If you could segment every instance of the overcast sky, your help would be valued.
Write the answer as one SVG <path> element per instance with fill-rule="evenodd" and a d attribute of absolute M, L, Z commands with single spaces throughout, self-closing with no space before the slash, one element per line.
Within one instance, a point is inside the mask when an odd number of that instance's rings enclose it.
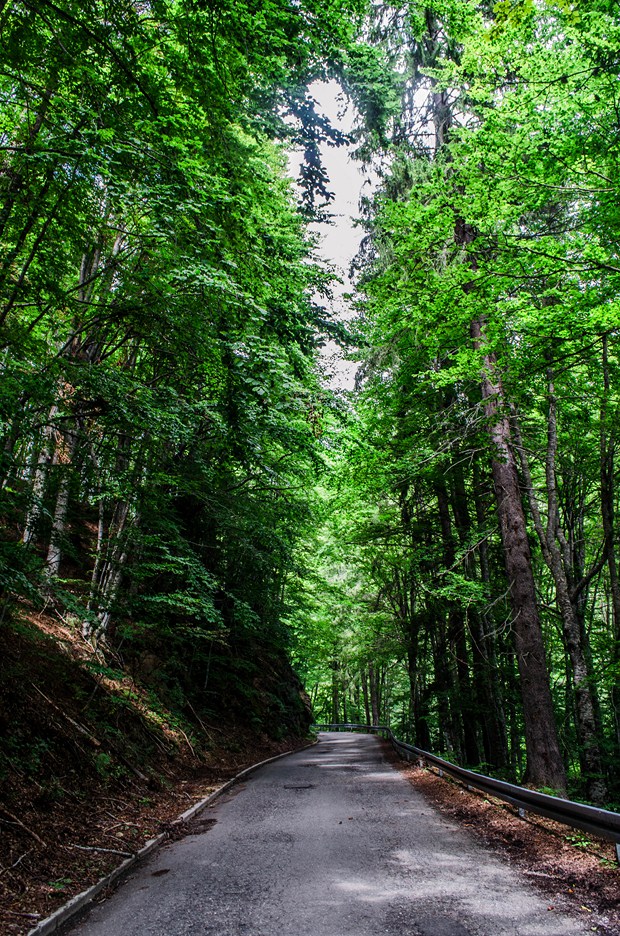
<path fill-rule="evenodd" d="M 344 284 L 336 290 L 335 312 L 345 319 L 353 313 L 341 296 L 352 288 L 348 278 L 349 266 L 358 249 L 362 235 L 361 230 L 354 227 L 354 219 L 358 217 L 358 207 L 360 194 L 366 178 L 360 170 L 359 164 L 350 159 L 348 146 L 334 147 L 323 146 L 321 151 L 324 165 L 330 180 L 329 188 L 336 196 L 327 209 L 332 216 L 332 224 L 313 225 L 320 238 L 320 254 L 327 261 L 335 265 Z M 341 91 L 336 81 L 314 83 L 309 90 L 319 105 L 317 110 L 324 113 L 335 127 L 345 132 L 352 130 L 353 114 L 351 106 L 343 115 L 345 100 L 339 98 Z M 336 389 L 352 390 L 357 364 L 343 360 L 341 351 L 335 344 L 330 342 L 324 353 L 329 369 L 333 374 L 330 384 Z M 291 159 L 291 174 L 298 176 L 298 162 Z"/>

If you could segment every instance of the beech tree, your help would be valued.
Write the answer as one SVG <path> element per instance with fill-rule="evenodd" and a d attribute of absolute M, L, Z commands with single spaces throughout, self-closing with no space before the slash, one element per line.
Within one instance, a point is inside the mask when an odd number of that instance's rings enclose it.
<path fill-rule="evenodd" d="M 340 138 L 311 106 L 308 83 L 336 67 L 359 28 L 362 4 L 264 4 L 202 5 L 172 0 L 145 6 L 128 0 L 106 3 L 20 2 L 3 5 L 1 16 L 0 294 L 2 333 L 2 585 L 6 601 L 49 600 L 92 641 L 137 658 L 147 652 L 158 654 L 171 688 L 219 694 L 226 671 L 241 706 L 262 653 L 284 654 L 283 591 L 297 531 L 308 519 L 308 493 L 322 465 L 316 415 L 325 400 L 316 358 L 322 341 L 337 328 L 327 307 L 328 276 L 315 258 L 304 211 L 287 176 L 287 145 L 301 141 L 309 153 L 302 185 L 305 207 L 317 210 L 328 193 L 314 155 L 321 138 Z"/>
<path fill-rule="evenodd" d="M 403 90 L 403 106 L 380 133 L 366 138 L 360 152 L 378 154 L 382 184 L 365 211 L 369 235 L 358 263 L 363 386 L 355 435 L 364 441 L 365 455 L 347 450 L 346 459 L 356 458 L 359 476 L 351 484 L 349 539 L 375 544 L 372 567 L 352 553 L 347 561 L 364 569 L 369 596 L 402 595 L 387 615 L 408 621 L 404 645 L 393 651 L 395 687 L 407 674 L 416 739 L 465 762 L 483 761 L 533 784 L 563 790 L 567 771 L 569 787 L 596 802 L 608 801 L 617 759 L 616 489 L 612 421 L 617 361 L 617 295 L 615 153 L 608 143 L 614 132 L 617 26 L 604 2 L 573 6 L 557 2 L 496 4 L 438 2 L 377 7 L 373 36 L 386 47 Z M 385 521 L 372 527 L 363 519 L 374 503 L 386 506 Z M 394 567 L 389 547 L 397 540 L 403 549 Z M 381 718 L 401 719 L 388 705 Z"/>
<path fill-rule="evenodd" d="M 3 610 L 48 601 L 89 640 L 111 653 L 160 655 L 171 693 L 199 692 L 207 705 L 234 679 L 239 706 L 251 699 L 263 655 L 291 653 L 313 700 L 317 718 L 388 721 L 408 739 L 467 764 L 603 803 L 616 795 L 620 745 L 620 614 L 617 435 L 619 360 L 617 87 L 620 28 L 606 0 L 490 3 L 465 0 L 368 4 L 350 0 L 195 5 L 182 0 L 151 4 L 21 0 L 2 6 L 0 92 L 1 531 Z M 355 154 L 373 163 L 380 183 L 363 207 L 366 238 L 356 264 L 358 392 L 338 401 L 323 382 L 318 349 L 328 337 L 348 338 L 331 311 L 330 275 L 318 260 L 308 224 L 329 214 L 330 188 L 320 147 L 345 141 L 316 108 L 311 82 L 336 75 L 356 108 Z M 305 154 L 297 194 L 287 176 L 287 152 L 294 145 Z"/>

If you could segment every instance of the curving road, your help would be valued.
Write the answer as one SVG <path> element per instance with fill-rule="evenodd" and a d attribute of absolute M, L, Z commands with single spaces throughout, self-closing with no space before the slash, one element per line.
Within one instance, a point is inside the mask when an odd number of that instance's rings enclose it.
<path fill-rule="evenodd" d="M 323 733 L 317 746 L 267 765 L 194 821 L 195 833 L 161 850 L 71 931 L 78 936 L 301 936 L 583 936 L 589 932 L 581 922 L 548 910 L 548 905 L 515 870 L 488 853 L 459 828 L 435 811 L 384 757 L 381 741 L 371 735 Z"/>

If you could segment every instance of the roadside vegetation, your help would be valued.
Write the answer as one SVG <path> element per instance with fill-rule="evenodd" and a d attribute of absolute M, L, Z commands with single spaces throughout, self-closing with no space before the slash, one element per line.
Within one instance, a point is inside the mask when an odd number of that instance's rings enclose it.
<path fill-rule="evenodd" d="M 125 804 L 162 796 L 172 814 L 179 780 L 301 742 L 315 720 L 387 722 L 401 738 L 485 772 L 613 808 L 620 802 L 620 577 L 618 566 L 618 428 L 620 379 L 619 118 L 620 25 L 609 0 L 434 0 L 396 4 L 346 0 L 253 1 L 11 0 L 0 5 L 0 820 L 6 846 L 0 865 L 0 889 L 17 896 L 15 933 L 35 878 L 62 896 L 68 886 L 40 850 L 58 835 L 42 816 L 80 815 L 115 789 Z M 346 144 L 378 181 L 359 206 L 365 237 L 354 265 L 356 318 L 345 325 L 334 316 L 334 274 L 319 254 L 311 223 L 329 221 L 330 187 L 320 148 Z M 318 111 L 311 85 L 336 78 L 356 119 L 347 138 Z M 330 390 L 320 348 L 334 338 L 360 367 L 354 393 Z M 299 180 L 287 178 L 291 150 L 303 154 Z M 109 809 L 116 821 L 144 823 Z"/>

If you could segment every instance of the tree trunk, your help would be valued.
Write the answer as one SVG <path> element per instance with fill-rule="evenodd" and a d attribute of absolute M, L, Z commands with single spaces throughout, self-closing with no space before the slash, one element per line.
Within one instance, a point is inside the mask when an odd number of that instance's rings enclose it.
<path fill-rule="evenodd" d="M 469 654 L 467 645 L 465 616 L 461 607 L 452 601 L 448 613 L 448 644 L 450 654 L 454 656 L 456 664 L 455 668 L 457 697 L 453 701 L 456 705 L 459 715 L 460 729 L 457 753 L 461 751 L 467 764 L 474 765 L 479 763 L 480 757 L 476 733 L 476 714 L 474 710 L 470 674 Z M 444 553 L 444 561 L 446 569 L 451 569 L 455 565 L 456 555 L 450 517 L 448 494 L 446 486 L 442 481 L 435 485 L 437 497 Z M 459 516 L 459 508 L 455 506 L 455 514 Z M 460 505 L 461 514 L 464 506 Z"/>
<path fill-rule="evenodd" d="M 482 395 L 492 447 L 492 472 L 504 558 L 509 584 L 517 658 L 524 715 L 527 764 L 524 781 L 535 787 L 550 787 L 560 792 L 566 791 L 566 779 L 557 735 L 545 656 L 545 650 L 538 610 L 531 557 L 515 459 L 511 444 L 511 431 L 508 417 L 502 412 L 503 392 L 494 356 L 487 351 L 484 355 L 482 379 Z M 470 328 L 476 349 L 484 348 L 484 322 L 475 319 Z"/>
<path fill-rule="evenodd" d="M 339 663 L 334 659 L 331 664 L 332 674 L 332 723 L 335 724 L 339 723 L 340 719 L 339 681 Z"/>
<path fill-rule="evenodd" d="M 364 706 L 365 716 L 367 725 L 371 725 L 371 718 L 369 701 L 368 680 L 364 667 L 360 670 L 360 674 Z"/>
<path fill-rule="evenodd" d="M 127 560 L 130 529 L 136 526 L 139 519 L 136 513 L 131 513 L 129 501 L 117 502 L 110 525 L 105 561 L 99 560 L 100 576 L 98 584 L 91 581 L 91 599 L 89 603 L 89 611 L 96 605 L 98 622 L 94 627 L 89 621 L 85 621 L 82 628 L 83 636 L 87 639 L 99 637 L 106 634 L 111 618 L 111 607 L 117 595 L 122 580 L 123 570 Z"/>
<path fill-rule="evenodd" d="M 508 766 L 509 760 L 506 719 L 502 687 L 499 676 L 497 641 L 492 622 L 485 608 L 474 619 L 477 637 L 475 644 L 479 647 L 480 659 L 480 680 L 485 701 L 484 712 L 485 751 L 487 760 L 496 767 L 503 768 Z M 478 460 L 475 458 L 473 465 L 474 504 L 479 537 L 485 528 L 487 519 L 482 497 L 483 492 Z M 480 579 L 484 583 L 486 594 L 490 596 L 490 573 L 486 538 L 481 538 L 478 548 Z"/>
<path fill-rule="evenodd" d="M 369 664 L 369 680 L 370 690 L 371 706 L 372 720 L 371 724 L 375 726 L 379 724 L 379 703 L 378 684 L 376 670 L 374 665 L 371 661 Z"/>
<path fill-rule="evenodd" d="M 615 441 L 609 425 L 609 407 L 610 383 L 607 335 L 603 335 L 602 358 L 604 389 L 600 418 L 600 468 L 601 490 L 601 511 L 608 571 L 611 602 L 613 647 L 612 654 L 615 675 L 611 690 L 612 705 L 616 738 L 616 744 L 620 747 L 620 581 L 615 550 L 615 508 L 614 459 Z"/>
<path fill-rule="evenodd" d="M 47 422 L 43 428 L 42 434 L 41 447 L 33 477 L 30 506 L 26 516 L 22 541 L 26 546 L 33 540 L 39 518 L 41 513 L 47 480 L 48 470 L 53 458 L 52 445 L 52 438 L 54 430 L 54 420 L 58 411 L 57 406 L 53 405 L 50 411 Z"/>
<path fill-rule="evenodd" d="M 439 734 L 438 753 L 449 753 L 459 761 L 462 761 L 462 721 L 457 717 L 455 704 L 457 695 L 456 676 L 453 663 L 454 654 L 451 650 L 449 643 L 445 608 L 437 604 L 430 611 L 432 622 L 430 635 L 435 679 L 434 684 L 439 724 Z"/>
<path fill-rule="evenodd" d="M 607 793 L 603 775 L 603 768 L 590 674 L 581 637 L 581 629 L 576 607 L 571 598 L 571 591 L 558 539 L 559 529 L 559 512 L 557 500 L 556 473 L 557 432 L 556 401 L 552 374 L 548 373 L 548 420 L 546 466 L 547 510 L 547 526 L 544 530 L 527 458 L 521 439 L 517 436 L 518 448 L 534 524 L 541 546 L 544 558 L 554 580 L 557 606 L 561 616 L 564 644 L 570 660 L 575 699 L 575 716 L 582 771 L 588 797 L 591 801 L 601 804 L 606 801 Z"/>
<path fill-rule="evenodd" d="M 71 472 L 71 467 L 77 439 L 76 431 L 67 431 L 57 444 L 54 459 L 57 465 L 62 465 L 62 473 L 60 479 L 46 560 L 45 576 L 49 579 L 58 577 L 62 555 L 62 540 L 64 536 L 69 505 Z"/>

